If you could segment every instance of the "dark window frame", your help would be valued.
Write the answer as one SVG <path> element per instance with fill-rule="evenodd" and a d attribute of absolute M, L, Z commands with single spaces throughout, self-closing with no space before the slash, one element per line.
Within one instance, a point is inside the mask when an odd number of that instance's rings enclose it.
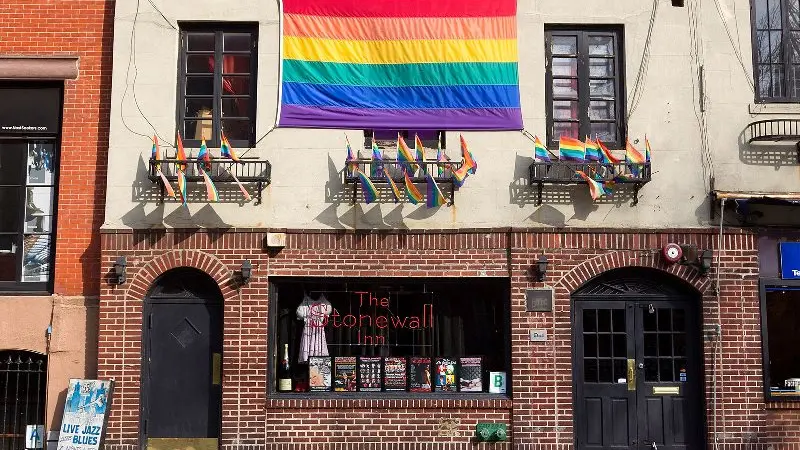
<path fill-rule="evenodd" d="M 431 392 L 388 391 L 364 392 L 360 391 L 348 392 L 323 391 L 311 392 L 277 392 L 276 365 L 280 357 L 278 326 L 279 305 L 278 294 L 280 284 L 309 284 L 320 282 L 331 284 L 366 283 L 378 283 L 383 281 L 404 284 L 391 278 L 340 278 L 326 279 L 310 277 L 273 277 L 269 283 L 269 310 L 267 323 L 269 327 L 268 340 L 267 376 L 268 384 L 266 390 L 269 398 L 302 399 L 351 399 L 355 398 L 372 399 L 410 398 L 421 399 L 510 399 L 513 394 L 512 334 L 511 323 L 511 287 L 509 278 L 495 277 L 490 279 L 503 280 L 504 296 L 500 301 L 505 302 L 502 323 L 504 327 L 503 358 L 506 374 L 506 394 L 488 393 L 488 384 L 483 392 L 444 392 L 436 390 Z M 442 279 L 429 279 L 419 278 L 410 281 L 422 285 L 426 283 L 436 283 Z M 483 372 L 488 370 L 484 359 Z M 450 356 L 448 355 L 433 355 L 432 359 L 438 356 Z M 477 356 L 471 354 L 466 356 Z"/>
<path fill-rule="evenodd" d="M 800 288 L 800 280 L 786 280 L 778 278 L 761 278 L 759 281 L 759 298 L 761 318 L 762 361 L 763 380 L 765 400 L 769 402 L 797 402 L 800 398 L 800 391 L 797 395 L 785 396 L 773 396 L 770 390 L 771 382 L 771 377 L 769 351 L 769 339 L 766 300 L 767 288 L 774 288 L 786 287 L 795 288 Z"/>
<path fill-rule="evenodd" d="M 232 22 L 211 22 L 195 23 L 179 22 L 180 33 L 179 46 L 177 96 L 176 115 L 177 129 L 181 131 L 184 145 L 191 148 L 198 148 L 201 144 L 201 140 L 183 135 L 186 118 L 186 112 L 187 56 L 194 54 L 208 54 L 203 51 L 189 52 L 187 35 L 191 33 L 213 33 L 215 37 L 213 88 L 212 137 L 206 139 L 206 144 L 210 147 L 219 147 L 221 143 L 220 132 L 222 125 L 222 113 L 223 45 L 225 33 L 238 33 L 247 32 L 252 34 L 250 52 L 238 51 L 227 51 L 223 54 L 250 54 L 249 91 L 247 95 L 250 100 L 247 118 L 250 122 L 247 140 L 229 138 L 230 144 L 234 147 L 252 147 L 255 143 L 257 88 L 258 42 L 258 24 L 249 22 L 244 23 Z"/>
<path fill-rule="evenodd" d="M 758 28 L 756 6 L 757 0 L 751 0 L 750 5 L 751 31 L 751 40 L 753 71 L 753 78 L 755 90 L 754 97 L 756 103 L 800 103 L 800 93 L 796 96 L 790 95 L 790 80 L 791 68 L 794 64 L 800 71 L 800 59 L 792 64 L 790 44 L 792 31 L 789 26 L 789 9 L 785 0 L 781 0 L 781 12 L 780 29 L 769 26 L 765 28 Z M 768 33 L 775 32 L 780 32 L 781 39 L 780 50 L 780 62 L 775 63 L 771 62 L 763 63 L 759 62 L 759 46 L 757 42 L 760 30 Z M 760 83 L 759 66 L 769 66 L 783 67 L 782 83 L 784 95 L 770 95 L 762 96 Z M 800 33 L 800 28 L 795 28 L 794 33 Z M 770 88 L 775 87 L 771 83 Z"/>
<path fill-rule="evenodd" d="M 583 140 L 585 136 L 595 137 L 591 134 L 591 121 L 589 117 L 589 84 L 591 79 L 613 79 L 615 92 L 614 100 L 615 112 L 615 119 L 606 121 L 616 125 L 617 140 L 613 141 L 602 141 L 611 148 L 620 148 L 624 147 L 627 131 L 625 79 L 625 62 L 624 29 L 621 25 L 603 26 L 559 25 L 547 25 L 545 29 L 545 51 L 546 65 L 545 88 L 546 117 L 547 135 L 547 147 L 553 149 L 558 148 L 558 141 L 555 137 L 554 123 L 553 104 L 554 98 L 552 64 L 553 55 L 552 50 L 552 36 L 571 36 L 577 38 L 577 53 L 569 56 L 577 58 L 578 97 L 569 99 L 578 101 L 578 119 L 579 129 L 577 138 Z M 614 39 L 614 48 L 615 54 L 610 57 L 615 60 L 614 66 L 614 75 L 610 77 L 590 77 L 589 70 L 588 35 L 611 35 Z M 603 122 L 597 118 L 594 122 Z"/>

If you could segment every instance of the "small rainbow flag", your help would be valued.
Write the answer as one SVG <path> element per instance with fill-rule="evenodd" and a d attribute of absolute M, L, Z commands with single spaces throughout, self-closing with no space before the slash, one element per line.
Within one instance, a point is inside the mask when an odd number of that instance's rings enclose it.
<path fill-rule="evenodd" d="M 410 171 L 413 175 L 417 168 L 417 164 L 413 162 L 415 159 L 410 149 L 407 145 L 403 137 L 398 132 L 398 155 L 397 157 L 405 171 Z"/>
<path fill-rule="evenodd" d="M 598 145 L 600 149 L 601 153 L 601 162 L 605 164 L 616 164 L 621 162 L 619 158 L 616 158 L 606 146 L 601 141 L 596 139 L 595 141 Z"/>
<path fill-rule="evenodd" d="M 415 144 L 416 160 L 421 168 L 423 173 L 427 173 L 427 171 L 424 162 L 424 146 L 421 140 L 417 134 L 415 134 Z"/>
<path fill-rule="evenodd" d="M 396 203 L 401 199 L 401 195 L 400 191 L 398 187 L 392 178 L 389 172 L 387 167 L 384 167 L 383 170 L 386 178 L 389 182 L 393 195 L 395 199 L 395 203 Z"/>
<path fill-rule="evenodd" d="M 408 173 L 404 172 L 405 191 L 408 198 L 411 203 L 417 204 L 423 200 L 423 196 L 416 186 L 413 183 L 409 177 Z"/>
<path fill-rule="evenodd" d="M 355 172 L 358 177 L 361 184 L 365 203 L 370 204 L 371 202 L 375 201 L 378 195 L 377 189 L 368 176 L 358 169 L 356 169 Z"/>
<path fill-rule="evenodd" d="M 645 163 L 645 156 L 632 145 L 629 140 L 626 140 L 626 152 L 625 159 L 632 174 L 638 176 L 643 164 Z"/>
<path fill-rule="evenodd" d="M 585 180 L 589 188 L 590 194 L 593 200 L 596 200 L 603 195 L 605 195 L 605 190 L 602 184 L 588 176 L 587 174 L 579 170 L 575 172 L 575 173 Z"/>
<path fill-rule="evenodd" d="M 182 201 L 183 205 L 187 205 L 187 186 L 186 175 L 182 170 L 178 169 L 177 174 L 177 178 L 178 192 Z"/>
<path fill-rule="evenodd" d="M 230 159 L 238 163 L 242 161 L 240 159 L 233 149 L 223 132 L 221 139 L 221 145 L 220 149 L 222 157 Z"/>
<path fill-rule="evenodd" d="M 155 169 L 161 180 L 165 189 L 167 195 L 171 197 L 177 197 L 171 185 L 166 177 L 161 170 L 161 166 L 160 162 L 155 164 Z M 157 136 L 155 134 L 153 137 L 153 144 L 151 152 L 151 158 L 155 161 L 161 160 L 162 158 Z"/>
<path fill-rule="evenodd" d="M 445 198 L 435 181 L 430 174 L 426 174 L 427 188 L 427 207 L 432 208 L 442 206 L 445 202 Z"/>
<path fill-rule="evenodd" d="M 215 202 L 219 201 L 219 195 L 216 187 L 210 177 L 207 171 L 203 170 L 201 173 L 204 179 L 206 187 L 208 201 Z"/>
<path fill-rule="evenodd" d="M 179 161 L 177 165 L 178 170 L 185 172 L 187 168 L 187 161 L 188 161 L 182 141 L 180 134 L 181 133 L 177 133 L 176 145 L 177 149 L 176 154 L 176 159 Z"/>
<path fill-rule="evenodd" d="M 546 147 L 542 143 L 538 137 L 539 136 L 534 136 L 534 158 L 536 162 L 552 162 Z"/>
<path fill-rule="evenodd" d="M 439 142 L 437 153 L 437 174 L 439 178 L 444 177 L 445 171 L 446 169 L 450 168 L 450 164 L 448 164 L 449 158 L 446 154 L 441 147 L 441 142 Z"/>
<path fill-rule="evenodd" d="M 583 163 L 585 160 L 584 144 L 580 140 L 569 137 L 561 136 L 559 140 L 559 153 L 560 151 L 559 159 L 563 161 L 569 161 Z"/>
<path fill-rule="evenodd" d="M 197 163 L 203 171 L 210 171 L 212 167 L 211 163 L 212 159 L 207 147 L 206 142 L 204 138 L 202 138 L 201 144 L 197 158 Z"/>
<path fill-rule="evenodd" d="M 353 168 L 358 164 L 356 163 L 355 162 L 356 158 L 349 141 L 349 138 L 345 134 L 346 140 L 346 145 L 347 153 L 346 158 L 347 166 L 350 170 L 352 173 Z"/>
<path fill-rule="evenodd" d="M 460 168 L 454 171 L 453 172 L 453 181 L 456 187 L 462 187 L 468 175 L 468 167 L 463 164 Z"/>
<path fill-rule="evenodd" d="M 373 134 L 372 145 L 372 153 L 371 176 L 374 177 L 380 177 L 383 172 L 382 155 L 382 150 L 378 147 Z"/>
<path fill-rule="evenodd" d="M 645 156 L 646 162 L 650 163 L 651 157 L 651 149 L 649 141 L 646 135 L 645 136 L 645 143 L 646 147 L 645 152 Z"/>
<path fill-rule="evenodd" d="M 586 135 L 585 142 L 585 159 L 588 161 L 601 161 L 601 154 L 600 149 L 597 144 L 593 141 Z"/>
<path fill-rule="evenodd" d="M 473 156 L 469 150 L 466 142 L 462 135 L 460 135 L 460 143 L 462 154 L 463 164 L 471 174 L 475 174 L 477 170 L 478 165 Z"/>

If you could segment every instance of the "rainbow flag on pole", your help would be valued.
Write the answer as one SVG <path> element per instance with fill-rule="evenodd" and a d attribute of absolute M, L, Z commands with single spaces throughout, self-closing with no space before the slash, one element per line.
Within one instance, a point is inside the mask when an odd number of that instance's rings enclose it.
<path fill-rule="evenodd" d="M 645 136 L 645 147 L 646 145 L 645 154 L 645 159 L 647 163 L 649 163 L 651 159 L 651 149 L 649 141 L 646 135 Z"/>
<path fill-rule="evenodd" d="M 278 126 L 287 127 L 358 129 L 401 129 L 434 130 L 445 128 L 456 130 L 522 130 L 518 75 L 517 0 L 469 0 L 449 1 L 409 0 L 402 2 L 394 0 L 281 0 L 281 75 Z"/>
<path fill-rule="evenodd" d="M 400 190 L 392 178 L 390 173 L 388 172 L 388 168 L 384 166 L 383 170 L 386 178 L 389 182 L 393 195 L 395 199 L 396 204 L 401 198 Z"/>
<path fill-rule="evenodd" d="M 404 138 L 398 132 L 398 153 L 397 157 L 400 162 L 401 167 L 403 167 L 404 171 L 410 171 L 412 175 L 416 172 L 417 166 L 414 162 L 415 158 L 410 149 L 407 145 Z"/>
<path fill-rule="evenodd" d="M 161 163 L 155 162 L 155 169 L 161 180 L 165 189 L 167 195 L 171 197 L 177 197 L 171 185 L 166 177 L 163 173 L 161 169 Z M 155 161 L 162 160 L 162 157 L 159 144 L 158 143 L 158 139 L 155 134 L 153 137 L 153 143 L 151 151 L 151 158 Z"/>
<path fill-rule="evenodd" d="M 378 192 L 375 186 L 372 182 L 369 177 L 360 170 L 356 168 L 355 172 L 361 184 L 365 203 L 369 204 L 374 201 L 375 201 L 378 196 Z"/>
<path fill-rule="evenodd" d="M 205 170 L 200 170 L 205 183 L 208 201 L 215 202 L 219 201 L 219 196 L 218 191 L 215 185 L 208 174 Z"/>
<path fill-rule="evenodd" d="M 419 190 L 413 183 L 409 177 L 408 173 L 404 172 L 405 191 L 408 198 L 411 203 L 416 204 L 422 201 L 423 197 L 422 193 Z"/>
<path fill-rule="evenodd" d="M 426 174 L 427 188 L 427 202 L 426 204 L 428 208 L 432 208 L 442 206 L 445 202 L 445 198 L 437 184 L 430 174 Z"/>
<path fill-rule="evenodd" d="M 237 154 L 235 152 L 223 132 L 222 134 L 221 141 L 221 147 L 220 149 L 222 157 L 230 159 L 235 162 L 240 163 L 241 161 Z"/>
<path fill-rule="evenodd" d="M 601 156 L 601 162 L 605 164 L 616 164 L 621 162 L 619 158 L 616 158 L 606 146 L 600 140 L 596 139 L 595 141 L 600 148 Z"/>
<path fill-rule="evenodd" d="M 599 146 L 592 140 L 586 135 L 585 142 L 585 157 L 586 161 L 601 161 L 601 154 Z"/>
<path fill-rule="evenodd" d="M 415 144 L 416 160 L 421 168 L 423 173 L 427 173 L 426 167 L 424 163 L 424 146 L 421 140 L 417 134 L 415 134 Z"/>
<path fill-rule="evenodd" d="M 550 157 L 547 148 L 543 145 L 538 136 L 534 136 L 534 160 L 537 162 L 552 162 Z"/>
<path fill-rule="evenodd" d="M 463 164 L 459 169 L 452 171 L 453 175 L 453 181 L 456 187 L 462 187 L 468 175 L 468 167 Z"/>
<path fill-rule="evenodd" d="M 188 198 L 187 197 L 187 182 L 185 172 L 179 169 L 177 171 L 177 179 L 178 191 L 182 204 L 186 206 Z"/>
<path fill-rule="evenodd" d="M 567 161 L 583 163 L 585 162 L 585 154 L 584 143 L 577 139 L 569 137 L 561 136 L 559 140 L 559 159 L 563 161 Z"/>
<path fill-rule="evenodd" d="M 638 176 L 643 164 L 645 163 L 645 156 L 631 144 L 629 140 L 626 140 L 626 151 L 625 160 L 630 170 L 633 175 Z"/>
<path fill-rule="evenodd" d="M 437 174 L 439 178 L 444 177 L 445 171 L 451 167 L 449 163 L 450 159 L 445 152 L 441 147 L 441 141 L 439 144 L 437 151 Z"/>
<path fill-rule="evenodd" d="M 590 194 L 593 200 L 597 200 L 601 196 L 605 195 L 606 192 L 603 184 L 591 178 L 587 174 L 579 170 L 575 172 L 575 173 L 585 180 L 589 188 Z"/>
<path fill-rule="evenodd" d="M 372 177 L 378 177 L 383 173 L 382 154 L 382 150 L 378 147 L 373 134 L 372 145 L 372 153 L 371 174 Z"/>
<path fill-rule="evenodd" d="M 462 155 L 463 161 L 463 165 L 467 167 L 467 171 L 471 174 L 475 174 L 478 166 L 476 161 L 473 156 L 469 150 L 466 142 L 462 135 L 460 135 L 460 144 Z"/>

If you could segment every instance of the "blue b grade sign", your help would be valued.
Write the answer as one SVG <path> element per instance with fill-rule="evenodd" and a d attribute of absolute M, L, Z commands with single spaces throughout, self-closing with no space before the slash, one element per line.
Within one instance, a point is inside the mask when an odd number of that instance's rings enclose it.
<path fill-rule="evenodd" d="M 800 242 L 781 242 L 780 247 L 781 275 L 782 279 L 800 279 Z"/>

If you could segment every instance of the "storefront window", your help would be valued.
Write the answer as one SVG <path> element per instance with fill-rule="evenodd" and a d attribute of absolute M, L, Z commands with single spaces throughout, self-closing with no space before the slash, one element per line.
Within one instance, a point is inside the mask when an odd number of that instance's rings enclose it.
<path fill-rule="evenodd" d="M 787 282 L 781 285 L 762 285 L 762 326 L 764 330 L 764 372 L 768 400 L 790 400 L 797 401 L 800 397 L 800 348 L 797 344 L 797 331 L 800 327 L 800 282 Z"/>
<path fill-rule="evenodd" d="M 332 391 L 334 395 L 349 392 L 377 393 L 390 391 L 434 394 L 438 392 L 506 393 L 509 357 L 509 287 L 506 279 L 448 279 L 426 280 L 386 279 L 362 280 L 280 279 L 274 282 L 273 388 L 280 392 L 317 392 Z"/>

